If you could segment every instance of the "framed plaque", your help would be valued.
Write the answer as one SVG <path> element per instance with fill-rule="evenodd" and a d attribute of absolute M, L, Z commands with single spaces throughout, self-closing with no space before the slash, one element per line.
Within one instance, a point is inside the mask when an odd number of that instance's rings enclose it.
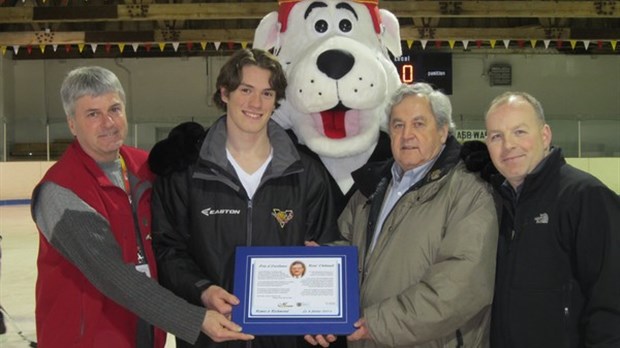
<path fill-rule="evenodd" d="M 353 325 L 359 318 L 359 289 L 357 265 L 357 248 L 352 246 L 333 246 L 311 247 L 238 247 L 236 251 L 234 283 L 234 293 L 240 300 L 240 304 L 233 307 L 232 320 L 243 327 L 243 332 L 256 335 L 285 335 L 328 334 L 347 335 L 356 330 Z"/>

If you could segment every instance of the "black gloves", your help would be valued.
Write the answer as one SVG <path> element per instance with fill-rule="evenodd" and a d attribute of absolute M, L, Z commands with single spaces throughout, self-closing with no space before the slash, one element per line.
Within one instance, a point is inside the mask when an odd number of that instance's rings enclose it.
<path fill-rule="evenodd" d="M 160 176 L 166 176 L 176 171 L 183 171 L 196 161 L 203 141 L 207 131 L 199 124 L 195 122 L 186 122 L 178 125 L 171 130 L 167 138 L 156 143 L 149 154 L 148 163 L 152 172 Z"/>
<path fill-rule="evenodd" d="M 480 141 L 468 141 L 463 143 L 460 154 L 461 159 L 463 160 L 468 170 L 472 172 L 479 172 L 482 179 L 490 183 L 495 187 L 497 187 L 503 183 L 504 179 L 494 166 L 492 162 L 487 148 L 485 143 Z"/>

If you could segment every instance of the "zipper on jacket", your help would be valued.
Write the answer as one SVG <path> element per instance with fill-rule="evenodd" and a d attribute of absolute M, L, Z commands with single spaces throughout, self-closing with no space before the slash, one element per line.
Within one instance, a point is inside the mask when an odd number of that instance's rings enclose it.
<path fill-rule="evenodd" d="M 570 305 L 571 301 L 573 284 L 570 280 L 569 283 L 563 286 L 563 305 L 562 312 L 563 310 L 564 328 L 565 332 L 564 333 L 564 347 L 570 347 L 570 337 L 569 333 L 570 327 Z"/>
<path fill-rule="evenodd" d="M 253 203 L 252 199 L 248 199 L 247 204 L 248 212 L 247 210 L 246 221 L 246 229 L 247 227 L 246 234 L 246 246 L 251 246 L 252 244 L 252 217 Z"/>

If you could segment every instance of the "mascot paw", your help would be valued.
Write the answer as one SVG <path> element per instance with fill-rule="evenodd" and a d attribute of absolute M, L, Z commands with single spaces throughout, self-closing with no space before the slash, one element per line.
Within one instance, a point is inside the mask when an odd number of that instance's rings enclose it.
<path fill-rule="evenodd" d="M 173 128 L 166 139 L 162 140 L 155 144 L 148 157 L 148 163 L 152 172 L 160 176 L 166 176 L 176 171 L 181 171 L 186 169 L 197 159 L 202 142 L 207 131 L 199 124 L 195 122 L 185 122 Z"/>
<path fill-rule="evenodd" d="M 486 144 L 480 141 L 468 141 L 463 143 L 460 154 L 461 159 L 463 160 L 468 170 L 474 172 L 479 172 L 491 161 Z"/>
<path fill-rule="evenodd" d="M 468 141 L 463 143 L 460 154 L 461 159 L 463 160 L 467 169 L 472 172 L 479 172 L 482 179 L 496 186 L 503 182 L 503 178 L 494 166 L 491 160 L 486 144 L 480 141 Z"/>

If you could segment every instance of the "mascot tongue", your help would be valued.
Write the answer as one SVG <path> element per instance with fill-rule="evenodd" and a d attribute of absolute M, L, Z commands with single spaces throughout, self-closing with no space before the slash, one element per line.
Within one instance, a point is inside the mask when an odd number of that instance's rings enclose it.
<path fill-rule="evenodd" d="M 320 112 L 321 117 L 323 125 L 324 134 L 329 138 L 334 139 L 339 139 L 347 137 L 345 126 L 345 117 L 346 113 L 349 109 L 345 107 L 341 104 L 329 110 L 324 111 Z"/>

